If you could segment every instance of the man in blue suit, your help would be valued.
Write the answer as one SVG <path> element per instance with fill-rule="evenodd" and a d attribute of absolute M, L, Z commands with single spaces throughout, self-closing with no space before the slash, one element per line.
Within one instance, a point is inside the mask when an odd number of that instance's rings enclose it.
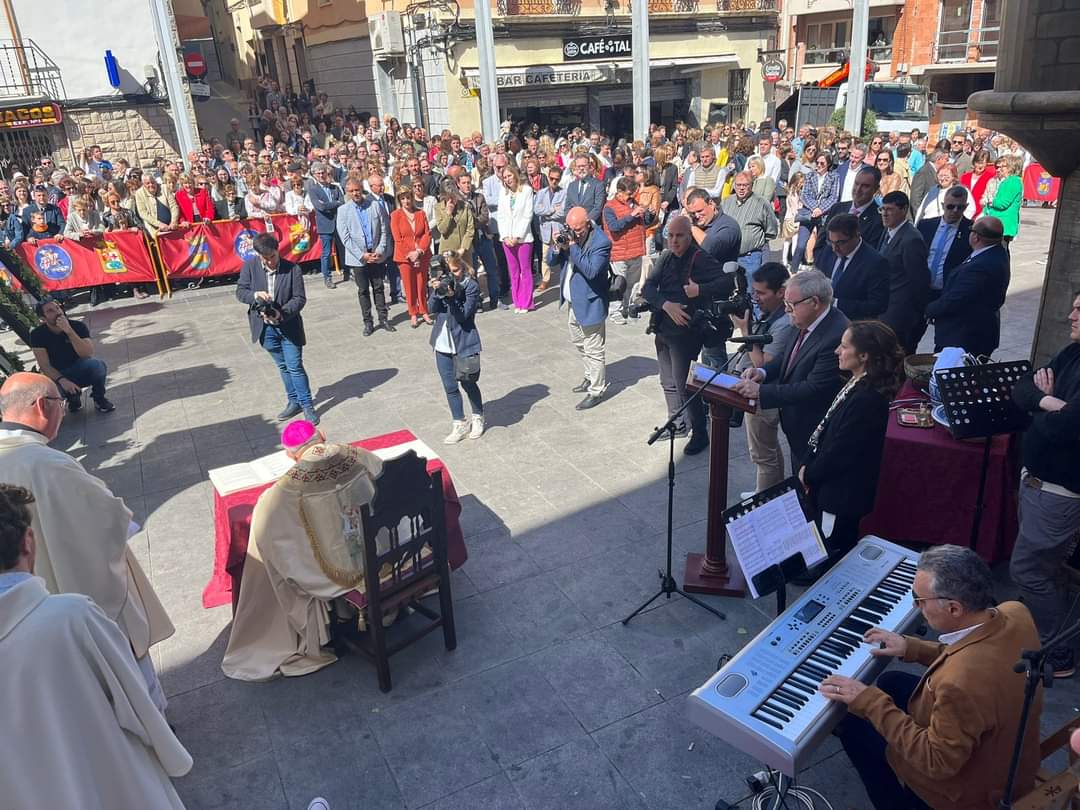
<path fill-rule="evenodd" d="M 308 195 L 315 210 L 317 230 L 322 248 L 320 259 L 320 268 L 326 287 L 333 289 L 335 285 L 331 277 L 331 256 L 335 247 L 336 216 L 339 208 L 345 201 L 344 195 L 339 185 L 331 180 L 329 168 L 325 163 L 315 163 L 312 168 L 313 182 L 309 184 Z"/>
<path fill-rule="evenodd" d="M 599 226 L 603 208 L 606 202 L 606 194 L 603 183 L 591 176 L 591 162 L 589 158 L 584 156 L 579 156 L 573 160 L 572 169 L 574 177 L 567 186 L 565 206 L 564 211 L 576 207 L 581 207 L 585 209 L 590 220 Z"/>
<path fill-rule="evenodd" d="M 605 360 L 606 321 L 608 312 L 609 271 L 611 242 L 602 230 L 592 222 L 585 208 L 578 206 L 569 210 L 566 216 L 565 240 L 554 241 L 547 257 L 548 265 L 560 268 L 560 307 L 569 302 L 568 325 L 571 340 L 583 358 L 585 378 L 573 391 L 587 394 L 575 407 L 579 410 L 589 409 L 599 404 L 606 389 Z"/>
<path fill-rule="evenodd" d="M 975 355 L 990 355 L 999 346 L 1000 334 L 999 310 L 1004 302 L 1010 278 L 1009 254 L 1002 245 L 1003 231 L 1002 223 L 995 216 L 983 216 L 970 229 L 969 240 L 972 250 L 971 255 L 951 273 L 939 298 L 927 307 L 927 316 L 935 323 L 935 351 L 950 346 L 958 346 Z"/>
<path fill-rule="evenodd" d="M 342 205 L 337 211 L 336 226 L 344 248 L 346 268 L 351 272 L 358 289 L 358 296 L 364 323 L 363 336 L 370 336 L 374 330 L 371 308 L 371 301 L 373 295 L 380 326 L 391 333 L 397 330 L 388 322 L 388 308 L 384 293 L 385 265 L 388 254 L 388 233 L 378 207 L 371 196 L 366 194 L 362 182 L 352 177 L 346 183 L 345 191 L 350 201 Z"/>
<path fill-rule="evenodd" d="M 859 217 L 844 212 L 830 219 L 827 226 L 827 240 L 831 249 L 818 256 L 825 261 L 815 267 L 831 279 L 835 304 L 850 320 L 878 318 L 888 307 L 890 282 L 888 262 L 861 237 Z"/>

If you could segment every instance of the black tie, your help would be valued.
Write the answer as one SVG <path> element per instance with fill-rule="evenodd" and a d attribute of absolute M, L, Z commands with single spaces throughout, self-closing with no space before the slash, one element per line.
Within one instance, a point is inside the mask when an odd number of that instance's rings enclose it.
<path fill-rule="evenodd" d="M 834 291 L 837 286 L 839 281 L 843 274 L 850 259 L 849 255 L 844 257 L 841 257 L 837 266 L 834 271 L 832 278 L 832 284 Z"/>
<path fill-rule="evenodd" d="M 879 248 L 879 250 L 884 250 L 889 244 L 891 238 L 888 230 L 886 230 L 882 238 Z"/>

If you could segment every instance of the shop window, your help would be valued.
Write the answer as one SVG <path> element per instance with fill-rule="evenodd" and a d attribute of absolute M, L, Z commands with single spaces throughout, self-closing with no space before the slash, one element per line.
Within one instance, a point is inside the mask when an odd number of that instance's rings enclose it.
<path fill-rule="evenodd" d="M 32 128 L 0 131 L 0 178 L 9 179 L 16 170 L 29 174 L 32 167 L 39 165 L 41 158 L 53 154 L 55 147 L 48 126 Z"/>
<path fill-rule="evenodd" d="M 807 24 L 806 30 L 806 47 L 805 64 L 839 63 L 845 59 L 849 46 L 849 23 L 844 21 Z"/>
<path fill-rule="evenodd" d="M 875 61 L 882 62 L 890 62 L 892 58 L 892 44 L 897 21 L 896 17 L 873 17 L 869 20 L 868 35 L 869 57 Z"/>
<path fill-rule="evenodd" d="M 939 28 L 936 46 L 936 61 L 966 61 L 969 44 L 972 8 L 972 0 L 942 0 L 939 21 Z"/>
<path fill-rule="evenodd" d="M 748 109 L 748 92 L 750 69 L 733 69 L 728 72 L 729 80 L 727 118 L 727 123 L 733 123 L 741 119 L 745 122 Z"/>

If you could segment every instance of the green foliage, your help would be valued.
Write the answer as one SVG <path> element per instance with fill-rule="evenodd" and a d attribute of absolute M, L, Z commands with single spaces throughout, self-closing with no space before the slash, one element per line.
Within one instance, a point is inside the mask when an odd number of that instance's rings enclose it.
<path fill-rule="evenodd" d="M 15 290 L 7 283 L 0 279 L 0 318 L 10 326 L 24 343 L 29 343 L 29 333 L 37 325 L 38 320 L 32 304 L 28 304 L 23 293 Z M 22 259 L 17 253 L 0 245 L 0 262 L 9 273 L 19 281 L 24 291 L 37 300 L 43 298 L 46 294 L 37 275 Z"/>
<path fill-rule="evenodd" d="M 861 137 L 869 137 L 877 132 L 877 121 L 875 113 L 871 110 L 864 110 Z M 829 124 L 839 130 L 843 130 L 845 125 L 846 111 L 845 106 L 835 110 L 830 118 Z"/>

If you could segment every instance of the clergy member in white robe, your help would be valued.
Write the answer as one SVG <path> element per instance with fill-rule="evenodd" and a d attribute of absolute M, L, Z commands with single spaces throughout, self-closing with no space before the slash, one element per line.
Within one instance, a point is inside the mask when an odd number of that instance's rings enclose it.
<path fill-rule="evenodd" d="M 52 593 L 76 593 L 88 596 L 125 632 L 156 704 L 164 712 L 166 701 L 148 653 L 150 647 L 174 634 L 174 627 L 128 544 L 132 514 L 121 498 L 115 496 L 101 480 L 89 474 L 74 457 L 48 446 L 58 433 L 64 414 L 64 402 L 54 383 L 41 374 L 19 373 L 12 375 L 0 389 L 0 482 L 26 487 L 37 501 L 31 508 L 37 549 L 35 573 Z"/>
<path fill-rule="evenodd" d="M 297 676 L 312 673 L 338 660 L 326 646 L 329 642 L 327 602 L 363 586 L 363 531 L 359 509 L 374 496 L 373 479 L 381 472 L 382 461 L 369 451 L 330 442 L 309 422 L 301 420 L 286 425 L 281 442 L 296 464 L 260 497 L 253 511 L 249 541 L 236 610 L 222 668 L 227 677 L 249 681 L 266 680 L 276 675 Z"/>
<path fill-rule="evenodd" d="M 111 810 L 160 810 L 183 807 L 170 779 L 188 774 L 193 762 L 152 700 L 125 634 L 91 599 L 79 594 L 50 595 L 42 579 L 32 575 L 35 546 L 28 490 L 0 484 L 0 712 L 4 725 L 0 754 L 0 805 L 7 810 L 40 810 L 44 808 L 107 808 Z"/>

